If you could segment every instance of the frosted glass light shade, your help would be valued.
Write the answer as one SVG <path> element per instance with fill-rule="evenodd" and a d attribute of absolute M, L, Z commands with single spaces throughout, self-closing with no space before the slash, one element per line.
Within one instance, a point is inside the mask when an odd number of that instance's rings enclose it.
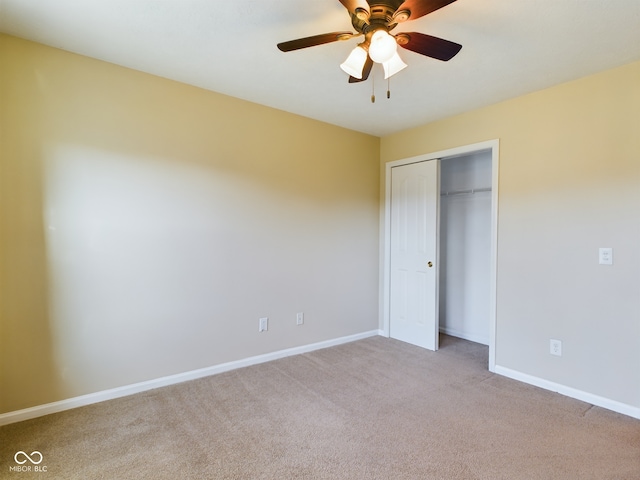
<path fill-rule="evenodd" d="M 383 63 L 388 61 L 396 54 L 397 48 L 397 44 L 395 38 L 387 33 L 385 30 L 378 30 L 372 35 L 369 48 L 369 55 L 374 62 L 379 63 Z"/>
<path fill-rule="evenodd" d="M 383 63 L 383 66 L 385 74 L 385 79 L 387 79 L 407 67 L 407 66 L 400 57 L 397 51 L 391 59 Z"/>
<path fill-rule="evenodd" d="M 346 60 L 340 66 L 342 70 L 353 77 L 358 79 L 362 79 L 363 69 L 367 59 L 367 52 L 363 47 L 357 46 L 350 54 Z"/>

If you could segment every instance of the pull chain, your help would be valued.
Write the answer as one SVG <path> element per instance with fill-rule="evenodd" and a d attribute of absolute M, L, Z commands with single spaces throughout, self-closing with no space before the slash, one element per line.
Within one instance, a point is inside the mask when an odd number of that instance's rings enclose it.
<path fill-rule="evenodd" d="M 390 99 L 390 77 L 386 80 L 388 80 L 387 93 L 387 99 Z"/>
<path fill-rule="evenodd" d="M 375 103 L 375 75 L 376 74 L 372 75 L 372 89 L 371 102 L 374 103 Z"/>

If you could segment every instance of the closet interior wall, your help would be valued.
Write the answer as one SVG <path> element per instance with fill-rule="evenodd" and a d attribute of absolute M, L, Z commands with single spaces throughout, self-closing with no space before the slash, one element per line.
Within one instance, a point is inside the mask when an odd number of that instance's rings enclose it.
<path fill-rule="evenodd" d="M 491 151 L 482 151 L 467 155 L 443 159 L 441 163 L 440 189 L 441 193 L 440 216 L 440 253 L 439 312 L 440 332 L 487 345 L 489 341 L 489 311 L 491 218 Z"/>

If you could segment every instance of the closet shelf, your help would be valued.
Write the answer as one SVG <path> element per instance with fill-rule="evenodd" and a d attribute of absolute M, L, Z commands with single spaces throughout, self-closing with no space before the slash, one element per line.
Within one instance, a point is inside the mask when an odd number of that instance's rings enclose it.
<path fill-rule="evenodd" d="M 451 191 L 447 191 L 441 192 L 441 196 L 451 196 L 455 195 L 472 194 L 483 192 L 490 192 L 492 188 L 488 187 L 490 188 L 480 188 L 465 190 Z"/>

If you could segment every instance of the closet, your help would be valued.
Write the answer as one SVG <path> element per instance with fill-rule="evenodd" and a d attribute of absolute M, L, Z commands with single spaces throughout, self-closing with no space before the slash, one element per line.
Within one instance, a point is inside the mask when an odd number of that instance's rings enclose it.
<path fill-rule="evenodd" d="M 489 344 L 491 224 L 491 206 L 492 162 L 490 149 L 460 156 L 443 158 L 441 162 L 440 181 L 440 227 L 439 318 L 440 332 L 487 345 Z"/>

